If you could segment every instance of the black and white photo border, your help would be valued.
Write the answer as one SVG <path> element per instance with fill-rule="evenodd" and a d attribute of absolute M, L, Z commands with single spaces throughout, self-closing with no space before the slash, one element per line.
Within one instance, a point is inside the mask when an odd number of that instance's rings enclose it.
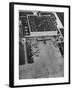
<path fill-rule="evenodd" d="M 59 84 L 57 85 L 64 84 L 70 84 L 70 6 L 62 5 L 53 5 L 41 4 L 25 3 L 19 3 L 11 2 L 10 5 L 10 12 L 9 10 L 10 16 L 10 35 L 9 33 L 10 37 L 10 61 L 9 66 L 10 64 L 9 75 L 9 86 L 12 87 L 28 86 L 38 86 L 51 85 L 55 85 Z M 64 12 L 64 77 L 52 78 L 35 79 L 19 79 L 19 11 L 21 10 L 28 10 L 43 11 L 60 12 Z"/>

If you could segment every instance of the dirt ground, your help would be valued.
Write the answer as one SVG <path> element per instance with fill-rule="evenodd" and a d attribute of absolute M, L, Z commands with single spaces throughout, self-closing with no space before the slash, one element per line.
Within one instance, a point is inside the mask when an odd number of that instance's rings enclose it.
<path fill-rule="evenodd" d="M 35 57 L 34 55 L 34 63 L 32 64 L 20 65 L 19 68 L 19 79 L 28 79 L 43 78 L 49 78 L 52 77 L 50 78 L 55 77 L 63 77 L 64 75 L 64 59 L 62 57 L 58 47 L 54 47 L 53 43 L 51 42 L 46 42 L 46 44 L 45 44 L 42 42 L 40 42 L 39 45 L 40 53 L 39 57 Z"/>

